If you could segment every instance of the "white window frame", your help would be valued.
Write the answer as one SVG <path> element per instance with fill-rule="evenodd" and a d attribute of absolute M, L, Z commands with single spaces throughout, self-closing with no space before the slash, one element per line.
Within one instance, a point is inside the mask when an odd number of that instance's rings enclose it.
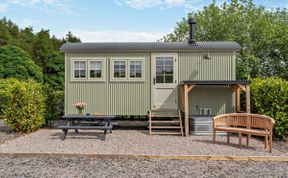
<path fill-rule="evenodd" d="M 88 71 L 87 69 L 88 75 L 88 80 L 91 81 L 105 81 L 105 61 L 102 59 L 89 59 L 88 62 Z M 90 62 L 101 62 L 101 78 L 91 78 L 90 75 Z"/>
<path fill-rule="evenodd" d="M 110 81 L 113 82 L 144 82 L 145 80 L 145 58 L 138 58 L 128 57 L 130 58 L 124 57 L 115 57 L 111 58 L 110 59 Z M 126 65 L 125 66 L 125 78 L 115 78 L 114 75 L 114 62 L 116 61 L 125 61 Z M 141 78 L 131 78 L 130 75 L 130 62 L 135 62 L 133 61 L 137 62 L 141 62 Z"/>
<path fill-rule="evenodd" d="M 71 58 L 71 82 L 104 82 L 106 77 L 106 62 L 105 58 L 88 58 L 83 57 L 79 58 Z M 86 77 L 84 78 L 74 78 L 74 62 L 77 61 L 82 61 L 86 62 L 86 74 L 85 72 Z M 90 62 L 92 61 L 101 62 L 101 78 L 91 78 L 90 75 Z"/>

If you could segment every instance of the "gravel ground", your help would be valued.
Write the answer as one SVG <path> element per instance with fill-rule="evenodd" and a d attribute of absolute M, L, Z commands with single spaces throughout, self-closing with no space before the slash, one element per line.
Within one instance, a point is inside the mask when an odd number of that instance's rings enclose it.
<path fill-rule="evenodd" d="M 242 161 L 196 161 L 174 160 L 146 159 L 102 159 L 98 158 L 76 157 L 30 157 L 26 158 L 22 157 L 0 157 L 0 177 L 82 177 L 151 177 L 149 178 L 158 177 L 254 177 L 288 177 L 288 162 L 264 162 Z"/>
<path fill-rule="evenodd" d="M 162 155 L 208 155 L 255 156 L 288 156 L 288 152 L 283 152 L 274 147 L 272 155 L 264 147 L 264 142 L 252 138 L 250 147 L 243 146 L 239 148 L 238 143 L 238 138 L 232 138 L 231 140 L 232 144 L 226 144 L 226 137 L 220 136 L 217 137 L 217 144 L 212 144 L 212 136 L 193 136 L 189 137 L 171 136 L 159 136 L 155 135 L 151 136 L 146 135 L 147 131 L 129 130 L 115 130 L 112 134 L 108 133 L 105 141 L 102 140 L 103 136 L 102 132 L 88 131 L 90 132 L 81 131 L 77 134 L 73 131 L 69 132 L 66 140 L 62 141 L 58 138 L 62 130 L 48 129 L 42 129 L 42 130 L 7 141 L 0 145 L 0 153 L 50 153 L 93 154 L 127 154 Z M 245 143 L 245 139 L 243 139 L 243 143 Z"/>

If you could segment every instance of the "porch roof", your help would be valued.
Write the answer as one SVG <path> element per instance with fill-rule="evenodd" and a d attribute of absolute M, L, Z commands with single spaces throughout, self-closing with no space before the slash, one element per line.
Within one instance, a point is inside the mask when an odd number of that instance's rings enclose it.
<path fill-rule="evenodd" d="M 186 85 L 184 84 L 193 85 L 238 85 L 236 84 L 241 85 L 246 85 L 251 83 L 251 81 L 247 80 L 183 80 L 182 82 L 181 80 L 181 85 Z"/>

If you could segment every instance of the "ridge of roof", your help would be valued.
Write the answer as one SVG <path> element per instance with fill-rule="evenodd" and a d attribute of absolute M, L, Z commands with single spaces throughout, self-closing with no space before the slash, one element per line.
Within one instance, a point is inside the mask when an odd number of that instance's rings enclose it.
<path fill-rule="evenodd" d="M 149 51 L 153 52 L 168 51 L 184 51 L 207 50 L 222 50 L 239 51 L 241 47 L 237 42 L 229 41 L 207 41 L 203 42 L 199 41 L 194 44 L 189 44 L 186 42 L 108 42 L 86 43 L 66 43 L 61 46 L 59 50 L 66 52 L 138 52 Z"/>

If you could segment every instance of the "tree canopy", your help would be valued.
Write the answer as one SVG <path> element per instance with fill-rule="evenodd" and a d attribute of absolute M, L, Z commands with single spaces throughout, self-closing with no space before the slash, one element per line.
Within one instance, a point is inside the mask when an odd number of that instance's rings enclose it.
<path fill-rule="evenodd" d="M 9 78 L 11 77 L 23 80 L 32 79 L 33 79 L 38 82 L 43 82 L 43 75 L 40 67 L 36 65 L 29 55 L 23 50 L 21 48 L 9 45 L 7 45 L 0 48 L 0 77 L 3 78 Z"/>
<path fill-rule="evenodd" d="M 81 40 L 70 32 L 68 32 L 64 38 L 60 39 L 50 35 L 50 31 L 43 29 L 36 33 L 33 31 L 32 27 L 28 27 L 21 29 L 15 24 L 11 20 L 7 20 L 4 16 L 4 18 L 0 20 L 0 46 L 11 45 L 16 46 L 24 50 L 21 54 L 25 51 L 27 53 L 25 54 L 26 58 L 25 59 L 29 58 L 33 60 L 41 69 L 44 75 L 44 82 L 49 84 L 53 89 L 60 90 L 64 90 L 64 56 L 58 51 L 61 45 L 67 42 L 81 42 Z M 4 64 L 1 60 L 0 71 L 4 70 L 3 67 Z M 12 58 L 10 57 L 6 55 L 5 61 Z M 0 74 L 0 78 L 2 77 L 6 77 L 6 74 Z M 16 58 L 20 61 L 21 55 Z M 21 74 L 17 74 L 17 77 L 21 77 Z M 0 56 L 1 54 L 3 58 L 2 50 Z M 27 57 L 29 55 L 32 57 Z M 11 46 L 8 48 L 12 48 Z"/>
<path fill-rule="evenodd" d="M 286 9 L 274 9 L 268 10 L 261 6 L 256 6 L 252 0 L 231 0 L 230 3 L 225 2 L 220 6 L 213 1 L 210 5 L 199 11 L 190 13 L 196 20 L 196 41 L 237 41 L 242 47 L 242 49 L 237 57 L 237 79 L 244 79 L 256 77 L 262 77 L 277 76 L 288 79 L 288 13 Z M 187 18 L 184 17 L 176 26 L 174 31 L 163 38 L 164 41 L 187 41 L 189 29 L 187 22 Z"/>

